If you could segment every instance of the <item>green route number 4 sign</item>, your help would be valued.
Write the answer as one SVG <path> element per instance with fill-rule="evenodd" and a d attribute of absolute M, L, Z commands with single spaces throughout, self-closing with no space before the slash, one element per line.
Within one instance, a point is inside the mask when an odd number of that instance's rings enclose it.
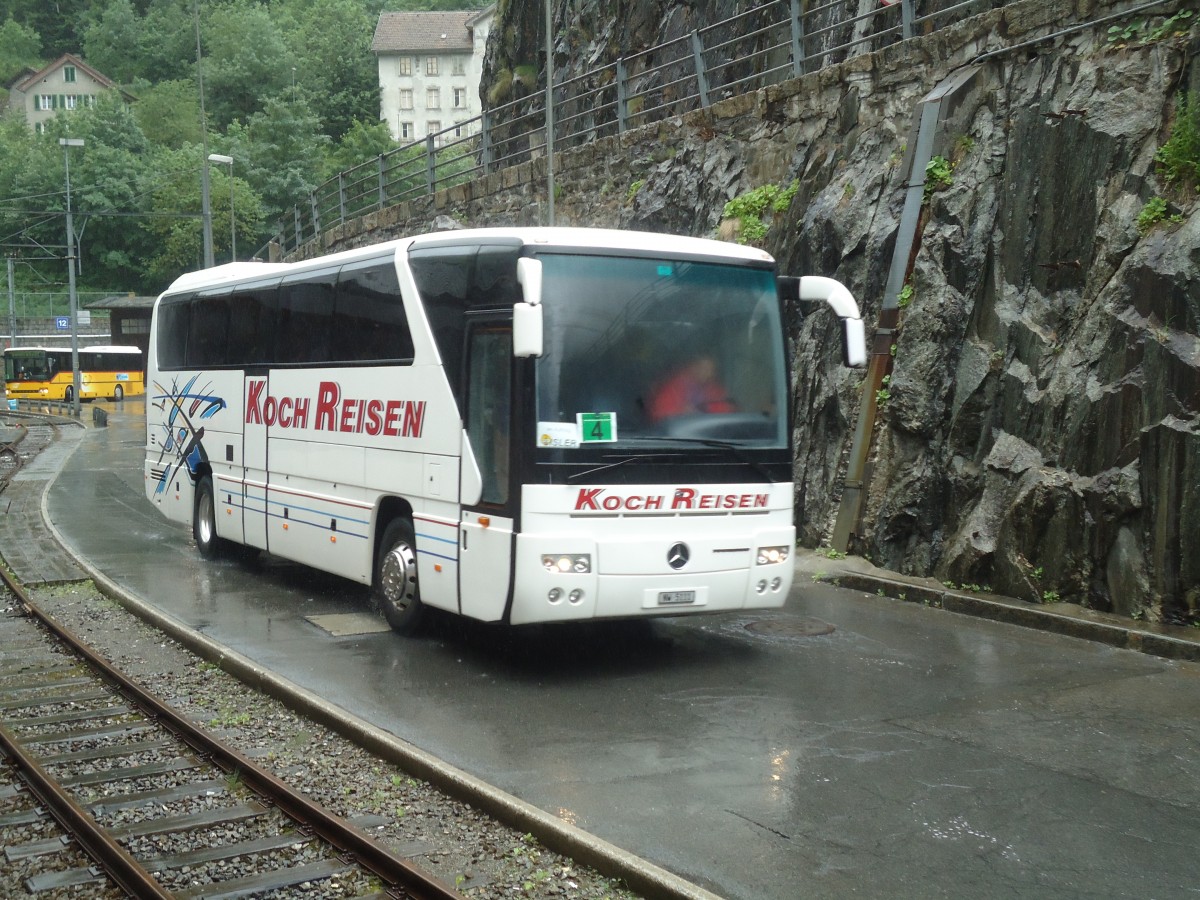
<path fill-rule="evenodd" d="M 596 413 L 578 413 L 581 443 L 615 442 L 617 438 L 616 414 L 612 412 L 600 412 Z"/>

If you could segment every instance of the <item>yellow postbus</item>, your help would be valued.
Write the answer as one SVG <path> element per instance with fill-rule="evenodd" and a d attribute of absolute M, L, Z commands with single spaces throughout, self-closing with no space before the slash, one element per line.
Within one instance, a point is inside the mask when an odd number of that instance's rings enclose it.
<path fill-rule="evenodd" d="M 70 349 L 41 347 L 19 347 L 4 349 L 5 382 L 8 399 L 21 399 L 71 402 L 74 398 L 72 362 Z M 78 350 L 81 383 L 80 401 L 89 401 L 100 398 L 118 402 L 128 396 L 144 395 L 144 358 L 140 349 L 132 346 L 90 346 Z"/>

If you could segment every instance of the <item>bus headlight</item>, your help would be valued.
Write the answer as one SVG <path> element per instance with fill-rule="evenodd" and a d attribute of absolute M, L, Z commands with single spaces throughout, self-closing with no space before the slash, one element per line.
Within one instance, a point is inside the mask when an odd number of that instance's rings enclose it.
<path fill-rule="evenodd" d="M 548 572 L 555 573 L 587 574 L 591 572 L 591 554 L 542 554 L 542 565 Z"/>
<path fill-rule="evenodd" d="M 773 564 L 785 562 L 789 558 L 790 549 L 787 545 L 783 546 L 762 547 L 757 549 L 756 556 L 756 565 L 762 565 Z"/>

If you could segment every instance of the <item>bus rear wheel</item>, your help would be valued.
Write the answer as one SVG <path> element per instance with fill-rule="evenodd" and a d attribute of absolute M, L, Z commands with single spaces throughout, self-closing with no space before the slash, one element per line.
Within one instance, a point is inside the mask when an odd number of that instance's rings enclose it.
<path fill-rule="evenodd" d="M 411 523 L 405 519 L 396 519 L 387 526 L 380 544 L 375 567 L 372 591 L 392 629 L 401 634 L 410 635 L 418 632 L 425 609 L 420 601 L 414 533 Z"/>
<path fill-rule="evenodd" d="M 211 477 L 206 475 L 202 477 L 197 486 L 193 520 L 193 535 L 200 555 L 206 559 L 213 559 L 219 555 L 221 539 L 216 535 L 214 490 Z"/>
<path fill-rule="evenodd" d="M 118 385 L 114 389 L 113 398 L 113 402 L 119 402 L 123 400 L 123 391 L 122 386 Z"/>

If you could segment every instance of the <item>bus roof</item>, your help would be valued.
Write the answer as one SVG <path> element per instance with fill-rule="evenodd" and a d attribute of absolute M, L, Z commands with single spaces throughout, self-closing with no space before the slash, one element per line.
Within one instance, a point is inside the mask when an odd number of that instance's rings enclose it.
<path fill-rule="evenodd" d="M 407 249 L 482 243 L 509 243 L 522 246 L 600 251 L 629 250 L 643 254 L 661 252 L 669 256 L 680 255 L 770 264 L 775 260 L 767 253 L 760 249 L 713 239 L 611 229 L 568 227 L 512 227 L 451 230 L 386 241 L 292 263 L 236 262 L 184 274 L 177 278 L 164 293 L 173 293 L 284 275 L 401 251 Z"/>

